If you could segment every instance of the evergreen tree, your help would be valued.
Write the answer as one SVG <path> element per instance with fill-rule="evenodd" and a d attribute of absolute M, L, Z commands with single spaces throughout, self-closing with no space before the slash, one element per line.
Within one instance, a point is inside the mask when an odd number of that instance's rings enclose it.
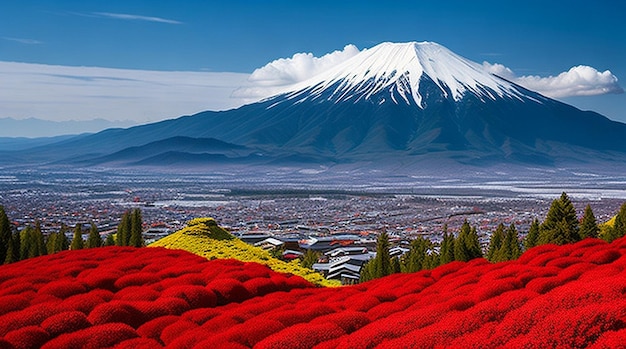
<path fill-rule="evenodd" d="M 131 226 L 129 242 L 128 246 L 138 247 L 142 247 L 144 244 L 143 235 L 142 237 L 143 227 L 143 223 L 141 211 L 138 207 L 132 211 L 131 220 Z"/>
<path fill-rule="evenodd" d="M 72 250 L 76 250 L 83 249 L 84 247 L 84 242 L 82 238 L 82 225 L 81 223 L 77 223 L 74 230 L 74 233 L 72 241 L 70 245 L 70 249 Z"/>
<path fill-rule="evenodd" d="M 524 240 L 524 249 L 527 250 L 536 246 L 537 246 L 540 232 L 540 228 L 538 219 L 534 219 Z"/>
<path fill-rule="evenodd" d="M 127 246 L 129 245 L 132 226 L 131 217 L 130 211 L 125 211 L 123 215 L 120 223 L 117 228 L 117 237 L 116 242 L 118 246 Z"/>
<path fill-rule="evenodd" d="M 504 224 L 500 223 L 491 237 L 486 257 L 489 261 L 494 262 L 494 258 L 495 254 L 501 247 L 503 243 L 505 236 L 505 229 Z"/>
<path fill-rule="evenodd" d="M 575 242 L 580 240 L 579 233 L 578 221 L 575 210 L 571 201 L 564 191 L 559 199 L 554 200 L 544 222 L 540 227 L 540 234 L 538 240 L 538 244 L 544 244 L 551 243 L 559 245 Z"/>
<path fill-rule="evenodd" d="M 112 233 L 108 234 L 107 235 L 104 245 L 107 246 L 112 246 L 116 245 L 116 243 L 115 241 Z"/>
<path fill-rule="evenodd" d="M 305 268 L 311 269 L 313 265 L 313 264 L 318 263 L 319 257 L 319 253 L 312 250 L 307 250 L 303 257 L 302 256 L 301 266 Z"/>
<path fill-rule="evenodd" d="M 580 228 L 579 233 L 581 239 L 588 238 L 598 238 L 599 228 L 595 216 L 592 210 L 590 205 L 588 204 L 585 209 Z"/>
<path fill-rule="evenodd" d="M 447 228 L 447 224 L 445 224 L 443 231 L 443 238 L 440 247 L 440 254 L 439 252 L 440 261 L 439 265 L 443 265 L 447 263 L 451 262 L 455 260 L 454 252 L 455 244 L 455 240 L 453 235 L 448 233 Z"/>
<path fill-rule="evenodd" d="M 480 244 L 478 235 L 476 227 L 471 227 L 469 234 L 466 237 L 465 242 L 469 257 L 469 260 L 483 257 L 482 250 Z"/>
<path fill-rule="evenodd" d="M 4 206 L 0 205 L 0 261 L 5 261 L 7 257 L 8 250 L 11 246 L 12 242 L 12 231 L 10 222 L 7 216 L 5 211 Z"/>
<path fill-rule="evenodd" d="M 38 220 L 36 220 L 35 225 L 35 230 L 34 234 L 35 234 L 34 238 L 36 246 L 36 250 L 37 250 L 35 254 L 38 256 L 46 255 L 47 253 L 46 245 L 45 243 L 45 239 L 42 232 L 41 226 L 41 222 Z"/>
<path fill-rule="evenodd" d="M 432 249 L 432 245 L 431 241 L 427 239 L 420 236 L 411 242 L 410 249 L 408 253 L 404 256 L 403 262 L 401 266 L 402 271 L 409 273 L 427 269 L 427 265 L 426 260 L 428 255 L 428 252 Z M 432 262 L 428 263 L 432 265 Z"/>
<path fill-rule="evenodd" d="M 364 263 L 360 270 L 360 277 L 359 281 L 361 282 L 365 282 L 371 280 L 375 278 L 373 275 L 372 271 L 372 267 L 373 265 L 372 260 L 369 261 L 365 263 Z"/>
<path fill-rule="evenodd" d="M 507 230 L 503 241 L 502 245 L 498 251 L 496 251 L 493 258 L 497 262 L 513 260 L 517 259 L 521 254 L 521 245 L 519 239 L 519 235 L 517 230 L 514 224 L 511 224 Z"/>
<path fill-rule="evenodd" d="M 21 240 L 19 232 L 14 232 L 11 237 L 11 241 L 7 250 L 7 253 L 5 258 L 4 263 L 7 264 L 19 261 L 20 259 L 20 240 Z"/>
<path fill-rule="evenodd" d="M 618 213 L 615 218 L 613 226 L 606 224 L 601 227 L 600 237 L 608 242 L 611 242 L 617 239 L 626 235 L 626 202 L 620 208 Z"/>
<path fill-rule="evenodd" d="M 374 258 L 375 264 L 375 273 L 376 278 L 386 276 L 391 274 L 391 258 L 389 252 L 390 247 L 389 240 L 387 233 L 383 231 L 378 237 L 377 242 L 376 257 Z"/>
<path fill-rule="evenodd" d="M 620 208 L 620 209 L 616 217 L 615 222 L 613 227 L 614 235 L 615 239 L 620 238 L 626 235 L 626 203 L 624 203 Z"/>
<path fill-rule="evenodd" d="M 86 247 L 89 248 L 101 247 L 103 243 L 97 227 L 93 222 L 91 222 L 90 229 L 90 233 L 87 240 Z"/>
<path fill-rule="evenodd" d="M 56 241 L 58 237 L 58 233 L 52 233 L 50 234 L 49 234 L 47 239 L 46 242 L 46 246 L 47 254 L 50 255 L 55 253 L 59 251 L 55 251 L 56 243 Z"/>
<path fill-rule="evenodd" d="M 24 260 L 30 258 L 36 257 L 40 255 L 39 238 L 36 229 L 30 226 L 26 226 L 20 233 L 20 260 Z"/>
<path fill-rule="evenodd" d="M 55 240 L 55 251 L 58 252 L 62 251 L 67 250 L 70 248 L 70 242 L 66 234 L 69 230 L 69 229 L 66 224 L 62 224 L 60 230 L 57 234 L 57 236 Z"/>
<path fill-rule="evenodd" d="M 463 224 L 457 237 L 454 242 L 454 260 L 461 261 L 468 261 L 472 259 L 482 257 L 482 253 L 478 236 L 477 232 L 475 227 L 471 227 L 466 219 Z"/>
<path fill-rule="evenodd" d="M 400 262 L 398 257 L 396 256 L 391 259 L 390 268 L 391 274 L 400 273 L 401 271 L 401 267 Z"/>
<path fill-rule="evenodd" d="M 377 247 L 376 256 L 361 267 L 360 276 L 360 281 L 363 282 L 389 275 L 392 273 L 391 258 L 389 252 L 389 248 L 390 248 L 388 236 L 386 232 L 382 232 L 377 239 Z"/>

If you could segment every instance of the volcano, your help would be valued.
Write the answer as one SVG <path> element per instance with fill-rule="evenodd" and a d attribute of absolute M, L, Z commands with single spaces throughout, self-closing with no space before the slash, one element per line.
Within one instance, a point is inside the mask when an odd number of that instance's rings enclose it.
<path fill-rule="evenodd" d="M 207 144 L 228 143 L 231 147 L 227 155 L 222 149 L 204 147 L 201 153 L 180 153 L 180 145 L 176 146 L 176 159 L 197 159 L 188 161 L 205 161 L 210 155 L 212 164 L 221 157 L 227 162 L 277 164 L 300 162 L 326 164 L 349 163 L 401 163 L 407 166 L 436 166 L 442 162 L 476 166 L 507 164 L 558 166 L 565 164 L 622 163 L 626 157 L 626 124 L 613 121 L 595 112 L 583 111 L 529 90 L 488 72 L 479 64 L 466 59 L 435 43 L 429 42 L 383 43 L 361 52 L 350 59 L 306 81 L 290 86 L 278 95 L 235 109 L 218 112 L 208 111 L 161 122 L 124 129 L 110 129 L 93 135 L 68 140 L 26 152 L 23 157 L 39 161 L 73 162 L 78 161 L 91 165 L 106 162 L 129 165 L 140 164 L 148 158 L 153 165 L 163 154 L 172 158 L 171 139 Z M 131 157 L 125 149 L 149 145 L 150 153 L 143 151 Z M 233 155 L 232 148 L 237 147 L 240 155 Z M 115 159 L 115 154 L 124 154 L 124 158 Z"/>

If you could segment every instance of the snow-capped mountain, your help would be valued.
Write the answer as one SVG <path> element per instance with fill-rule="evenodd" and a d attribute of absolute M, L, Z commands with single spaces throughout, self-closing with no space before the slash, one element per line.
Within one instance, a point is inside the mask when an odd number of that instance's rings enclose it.
<path fill-rule="evenodd" d="M 435 83 L 446 97 L 450 96 L 458 102 L 467 92 L 483 98 L 493 99 L 504 96 L 519 98 L 524 95 L 514 85 L 485 71 L 483 66 L 457 55 L 437 43 L 427 42 L 392 43 L 386 42 L 369 49 L 365 49 L 357 55 L 337 66 L 308 80 L 287 88 L 289 92 L 289 100 L 302 101 L 309 99 L 314 100 L 325 95 L 328 90 L 332 91 L 329 99 L 336 103 L 347 102 L 356 102 L 360 99 L 368 99 L 384 90 L 389 92 L 388 99 L 394 103 L 416 104 L 421 108 L 425 108 L 422 103 L 423 97 L 420 93 L 420 83 L 425 79 L 429 79 Z"/>
<path fill-rule="evenodd" d="M 152 165 L 166 157 L 171 165 L 179 159 L 195 162 L 210 158 L 212 165 L 221 158 L 232 162 L 279 164 L 298 162 L 333 164 L 340 163 L 359 163 L 379 166 L 400 164 L 406 168 L 430 166 L 435 167 L 444 162 L 477 166 L 512 164 L 552 166 L 573 163 L 581 165 L 598 161 L 625 166 L 626 154 L 626 126 L 593 112 L 583 111 L 533 92 L 485 71 L 481 65 L 466 59 L 436 43 L 384 43 L 363 51 L 333 68 L 296 85 L 290 86 L 276 96 L 229 111 L 208 112 L 126 129 L 113 129 L 10 156 L 4 159 L 30 159 L 34 161 L 82 161 L 99 164 L 104 158 L 111 163 L 142 164 L 148 156 Z M 172 138 L 192 144 L 204 144 L 201 153 L 196 146 L 172 147 Z M 217 140 L 230 144 L 229 153 L 213 147 Z M 124 149 L 142 146 L 140 153 Z M 124 154 L 124 158 L 115 161 L 116 154 Z"/>

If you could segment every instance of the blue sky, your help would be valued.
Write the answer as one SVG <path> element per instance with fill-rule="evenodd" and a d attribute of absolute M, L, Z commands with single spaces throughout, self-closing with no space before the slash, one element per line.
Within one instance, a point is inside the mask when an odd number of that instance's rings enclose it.
<path fill-rule="evenodd" d="M 620 1 L 444 1 L 237 1 L 160 1 L 118 0 L 96 1 L 58 0 L 53 1 L 5 0 L 0 3 L 0 63 L 5 62 L 4 75 L 0 64 L 0 93 L 8 95 L 13 86 L 21 92 L 12 92 L 13 103 L 1 100 L 7 107 L 0 107 L 0 117 L 58 119 L 119 118 L 143 122 L 192 113 L 205 109 L 223 109 L 239 105 L 242 101 L 219 102 L 245 81 L 248 74 L 274 60 L 305 52 L 318 57 L 352 44 L 362 50 L 382 42 L 434 41 L 473 61 L 502 64 L 520 76 L 555 76 L 577 65 L 591 66 L 599 72 L 610 71 L 622 87 L 626 86 L 626 4 Z M 134 95 L 143 85 L 130 86 L 130 82 L 141 80 L 131 71 L 172 72 L 195 72 L 194 77 L 170 75 L 164 80 L 176 88 L 185 79 L 199 82 L 179 88 L 192 96 L 192 89 L 204 84 L 204 90 L 195 97 L 168 101 L 176 107 L 156 106 L 168 115 L 153 115 L 150 97 Z M 561 97 L 562 101 L 599 112 L 615 120 L 626 122 L 626 95 L 611 93 L 591 96 Z M 90 100 L 80 101 L 86 95 L 76 94 L 76 105 L 83 105 L 82 109 L 63 109 L 62 102 L 71 102 L 71 92 L 58 96 L 46 93 L 45 84 L 71 85 L 69 80 L 79 81 L 87 88 L 102 88 L 90 92 Z M 120 89 L 135 99 L 136 103 L 124 101 L 110 91 L 118 83 Z M 100 93 L 107 103 L 89 110 Z M 115 68 L 77 72 L 68 67 Z M 58 80 L 33 80 L 48 68 L 47 76 Z M 116 104 L 134 113 L 125 113 L 116 109 Z M 22 86 L 27 80 L 42 87 Z M 170 93 L 156 88 L 149 93 Z M 95 80 L 101 85 L 86 85 Z M 215 75 L 224 72 L 242 74 Z"/>

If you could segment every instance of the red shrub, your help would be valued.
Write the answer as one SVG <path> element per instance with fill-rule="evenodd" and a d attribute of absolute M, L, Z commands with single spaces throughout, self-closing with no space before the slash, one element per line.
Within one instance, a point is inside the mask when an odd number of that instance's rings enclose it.
<path fill-rule="evenodd" d="M 168 345 L 177 338 L 185 335 L 185 332 L 195 329 L 199 327 L 196 323 L 190 321 L 184 320 L 181 320 L 174 322 L 164 328 L 160 335 L 161 342 Z"/>
<path fill-rule="evenodd" d="M 302 348 L 311 348 L 320 343 L 343 336 L 345 333 L 340 327 L 332 323 L 326 323 L 322 324 L 301 324 L 292 326 L 285 329 L 266 338 L 255 346 L 255 348 L 263 349 L 280 348 L 291 348 L 295 349 Z"/>
<path fill-rule="evenodd" d="M 143 286 L 151 284 L 160 281 L 159 277 L 157 275 L 152 273 L 139 272 L 125 275 L 116 280 L 114 284 L 114 288 L 120 289 L 131 286 Z"/>
<path fill-rule="evenodd" d="M 148 338 L 152 338 L 160 341 L 160 336 L 164 328 L 180 320 L 181 318 L 180 316 L 168 315 L 169 316 L 164 316 L 153 319 L 145 323 L 138 328 L 137 332 L 140 336 Z"/>
<path fill-rule="evenodd" d="M 217 304 L 220 305 L 226 304 L 232 302 L 241 302 L 251 297 L 249 291 L 244 287 L 242 283 L 236 280 L 232 279 L 218 279 L 212 281 L 207 287 L 207 289 L 212 290 L 217 296 Z"/>
<path fill-rule="evenodd" d="M 188 273 L 190 274 L 179 275 L 181 276 L 171 277 L 165 278 L 159 282 L 163 289 L 166 289 L 170 287 L 184 285 L 193 285 L 206 286 L 207 282 L 204 276 L 200 274 L 196 273 Z"/>
<path fill-rule="evenodd" d="M 525 287 L 529 290 L 540 294 L 544 294 L 550 291 L 554 288 L 563 285 L 563 281 L 562 281 L 557 277 L 542 277 L 540 278 L 536 278 L 528 282 Z"/>
<path fill-rule="evenodd" d="M 317 317 L 328 314 L 333 313 L 334 309 L 330 308 L 329 306 L 322 303 L 316 304 L 301 304 L 298 308 L 291 310 L 286 310 L 278 312 L 271 312 L 266 314 L 267 318 L 276 320 L 287 326 L 291 326 L 299 323 L 311 321 Z"/>
<path fill-rule="evenodd" d="M 619 250 L 611 249 L 605 249 L 594 253 L 588 256 L 585 260 L 590 263 L 599 264 L 597 265 L 604 264 L 608 264 L 620 258 L 622 255 Z"/>
<path fill-rule="evenodd" d="M 88 319 L 92 324 L 97 325 L 109 323 L 123 323 L 131 326 L 135 328 L 142 324 L 145 320 L 140 311 L 128 303 L 121 301 L 112 301 L 107 303 L 103 303 L 95 307 L 89 314 Z"/>
<path fill-rule="evenodd" d="M 73 295 L 84 293 L 87 291 L 86 287 L 80 283 L 70 280 L 60 280 L 51 282 L 39 289 L 39 294 L 49 294 L 61 299 L 64 299 Z"/>
<path fill-rule="evenodd" d="M 366 312 L 374 307 L 380 303 L 379 299 L 368 294 L 358 294 L 345 299 L 345 303 L 348 309 L 362 312 Z"/>
<path fill-rule="evenodd" d="M 89 327 L 92 325 L 88 320 L 85 314 L 79 311 L 69 311 L 56 314 L 49 317 L 41 323 L 41 327 L 49 333 L 51 337 L 56 337 L 64 333 L 69 333 Z"/>
<path fill-rule="evenodd" d="M 251 295 L 260 296 L 273 292 L 277 289 L 276 285 L 272 281 L 270 278 L 258 277 L 260 278 L 254 278 L 246 281 L 242 284 L 248 291 Z"/>
<path fill-rule="evenodd" d="M 211 336 L 211 340 L 218 342 L 235 342 L 248 347 L 253 347 L 257 343 L 273 333 L 276 333 L 284 329 L 284 325 L 277 321 L 266 319 L 263 317 L 256 317 L 244 322 L 245 323 L 238 324 L 217 333 L 213 336 Z"/>
<path fill-rule="evenodd" d="M 88 271 L 90 272 L 82 277 L 82 272 L 78 279 L 79 280 L 92 289 L 104 289 L 112 291 L 116 289 L 115 283 L 118 279 L 124 275 L 124 273 L 118 270 L 114 270 L 109 268 L 105 268 L 101 267 L 96 271 Z"/>
<path fill-rule="evenodd" d="M 208 308 L 202 308 L 198 309 L 194 309 L 186 312 L 180 317 L 187 319 L 196 323 L 200 325 L 217 316 L 221 314 L 222 311 L 218 309 Z"/>
<path fill-rule="evenodd" d="M 100 290 L 95 290 L 88 293 L 75 295 L 68 298 L 61 302 L 59 307 L 66 310 L 76 310 L 88 314 L 98 305 L 108 301 L 114 296 L 110 291 Z"/>
<path fill-rule="evenodd" d="M 5 296 L 0 296 L 0 316 L 13 311 L 21 310 L 29 306 L 29 301 L 24 296 L 20 295 L 7 295 Z"/>
<path fill-rule="evenodd" d="M 170 297 L 183 299 L 193 308 L 197 308 L 214 307 L 217 303 L 217 299 L 216 294 L 202 286 L 190 285 L 182 285 L 168 288 L 162 292 L 161 297 Z"/>
<path fill-rule="evenodd" d="M 121 342 L 114 346 L 114 349 L 144 349 L 163 348 L 162 344 L 155 340 L 150 338 L 132 338 L 134 339 L 129 339 Z"/>
<path fill-rule="evenodd" d="M 61 335 L 51 340 L 43 345 L 41 349 L 70 349 L 68 348 L 94 349 L 114 346 L 117 344 L 129 339 L 139 337 L 134 329 L 126 324 L 120 323 L 109 323 L 98 325 L 71 333 Z"/>
<path fill-rule="evenodd" d="M 37 326 L 26 326 L 8 333 L 4 338 L 7 342 L 11 344 L 15 349 L 23 349 L 38 348 L 42 346 L 43 344 L 49 340 L 49 335 L 46 331 L 41 328 Z"/>
<path fill-rule="evenodd" d="M 27 326 L 36 326 L 42 323 L 43 321 L 57 312 L 56 305 L 43 303 L 41 304 L 36 304 L 19 311 L 13 312 L 0 316 L 0 337 L 5 335 L 9 332 Z"/>
<path fill-rule="evenodd" d="M 132 286 L 126 287 L 120 290 L 114 295 L 113 299 L 121 300 L 134 301 L 153 301 L 159 297 L 160 293 L 148 286 L 142 286 Z"/>
<path fill-rule="evenodd" d="M 324 323 L 333 323 L 340 327 L 346 333 L 351 333 L 357 330 L 370 323 L 368 316 L 362 312 L 350 311 L 344 311 L 342 312 L 334 313 L 317 317 L 317 318 L 310 322 L 311 324 Z"/>

